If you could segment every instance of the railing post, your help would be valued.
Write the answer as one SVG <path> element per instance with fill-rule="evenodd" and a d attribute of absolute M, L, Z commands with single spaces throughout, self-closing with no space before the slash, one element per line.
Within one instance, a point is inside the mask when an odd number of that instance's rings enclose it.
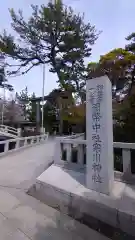
<path fill-rule="evenodd" d="M 6 134 L 8 131 L 8 127 L 7 126 L 4 127 L 5 129 Z"/>
<path fill-rule="evenodd" d="M 27 144 L 27 138 L 25 136 L 24 146 L 28 145 Z"/>
<path fill-rule="evenodd" d="M 31 145 L 31 138 L 28 138 L 27 141 L 28 145 Z"/>
<path fill-rule="evenodd" d="M 18 139 L 16 142 L 16 147 L 14 148 L 18 149 L 19 147 L 20 140 Z"/>
<path fill-rule="evenodd" d="M 56 164 L 60 164 L 62 159 L 62 153 L 61 148 L 61 144 L 60 140 L 56 138 L 55 151 L 54 163 Z"/>
<path fill-rule="evenodd" d="M 42 138 L 43 143 L 46 139 L 46 135 L 43 135 Z"/>
<path fill-rule="evenodd" d="M 49 135 L 49 133 L 46 133 L 45 135 L 45 139 L 47 142 Z"/>
<path fill-rule="evenodd" d="M 37 143 L 36 141 L 37 145 L 40 141 L 39 140 L 40 136 L 41 135 L 37 136 Z"/>
<path fill-rule="evenodd" d="M 83 165 L 84 159 L 84 148 L 82 144 L 79 144 L 78 147 L 77 159 L 77 163 L 81 165 Z"/>
<path fill-rule="evenodd" d="M 4 151 L 6 154 L 9 150 L 9 141 L 8 141 L 6 142 L 5 143 L 4 147 Z"/>
<path fill-rule="evenodd" d="M 34 137 L 32 137 L 31 140 L 31 145 L 33 145 L 34 141 Z"/>
<path fill-rule="evenodd" d="M 122 149 L 122 153 L 123 167 L 123 173 L 125 177 L 130 177 L 131 175 L 131 153 L 130 149 Z"/>
<path fill-rule="evenodd" d="M 18 127 L 17 132 L 18 137 L 21 137 L 21 128 L 19 128 Z"/>
<path fill-rule="evenodd" d="M 41 141 L 42 143 L 45 142 L 45 135 L 42 135 L 41 137 Z"/>
<path fill-rule="evenodd" d="M 45 128 L 40 127 L 42 128 L 40 128 L 40 133 L 43 134 L 45 134 Z"/>
<path fill-rule="evenodd" d="M 66 144 L 66 152 L 67 158 L 67 162 L 71 162 L 71 158 L 72 152 L 71 144 Z"/>
<path fill-rule="evenodd" d="M 42 137 L 42 142 L 44 142 L 46 138 L 46 136 L 44 134 Z"/>
<path fill-rule="evenodd" d="M 37 140 L 33 143 L 38 144 L 39 142 L 39 136 L 35 136 L 35 140 Z"/>

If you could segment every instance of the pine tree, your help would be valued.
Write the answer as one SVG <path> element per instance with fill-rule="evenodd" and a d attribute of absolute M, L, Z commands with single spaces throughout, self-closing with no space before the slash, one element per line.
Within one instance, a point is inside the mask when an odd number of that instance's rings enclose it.
<path fill-rule="evenodd" d="M 90 56 L 92 46 L 98 38 L 99 32 L 96 31 L 96 28 L 89 23 L 85 25 L 84 19 L 84 15 L 76 14 L 71 7 L 66 7 L 61 0 L 57 0 L 53 4 L 51 0 L 47 5 L 41 5 L 40 7 L 32 5 L 32 14 L 26 22 L 20 9 L 17 15 L 14 10 L 10 9 L 12 21 L 11 25 L 13 29 L 19 36 L 19 42 L 17 42 L 13 36 L 6 33 L 6 30 L 0 37 L 0 49 L 5 57 L 11 58 L 18 62 L 16 67 L 8 72 L 8 74 L 22 74 L 26 73 L 35 67 L 41 64 L 49 64 L 50 68 L 50 72 L 57 73 L 58 81 L 60 87 L 66 90 L 70 88 L 72 91 L 77 92 L 81 97 L 81 93 L 85 84 L 85 72 L 86 68 L 84 63 L 84 59 Z M 8 62 L 7 65 L 12 67 Z"/>

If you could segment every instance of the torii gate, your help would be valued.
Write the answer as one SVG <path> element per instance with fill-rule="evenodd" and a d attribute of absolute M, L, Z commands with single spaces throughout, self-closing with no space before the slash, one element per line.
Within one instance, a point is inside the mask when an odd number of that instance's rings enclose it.
<path fill-rule="evenodd" d="M 40 127 L 40 102 L 42 102 L 44 100 L 44 101 L 48 100 L 48 96 L 44 96 L 44 98 L 43 100 L 43 97 L 38 97 L 31 99 L 33 98 L 29 99 L 31 102 L 36 102 L 36 123 L 38 130 Z"/>
<path fill-rule="evenodd" d="M 44 96 L 44 98 L 43 100 L 43 98 L 43 97 L 39 97 L 28 99 L 32 102 L 36 102 L 36 121 L 37 127 L 39 130 L 40 126 L 40 102 L 42 102 L 44 100 L 45 101 L 50 100 L 54 98 L 54 95 L 53 94 L 55 94 L 57 93 L 52 93 L 52 94 Z M 59 98 L 58 102 L 59 108 L 60 110 L 62 106 L 61 103 L 61 99 L 65 99 L 70 98 L 68 97 L 72 94 L 72 90 L 71 92 L 67 91 L 61 91 L 60 89 L 60 92 L 58 88 L 57 90 L 58 90 L 57 94 L 59 92 Z M 59 125 L 62 126 L 62 124 Z M 61 117 L 60 120 L 61 122 Z"/>

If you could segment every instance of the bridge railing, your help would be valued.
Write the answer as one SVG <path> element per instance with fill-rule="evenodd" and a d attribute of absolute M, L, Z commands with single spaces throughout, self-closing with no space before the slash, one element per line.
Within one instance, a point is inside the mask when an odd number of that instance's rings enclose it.
<path fill-rule="evenodd" d="M 28 137 L 24 137 L 18 138 L 2 141 L 0 141 L 0 156 L 2 156 L 8 153 L 9 153 L 20 150 L 21 149 L 33 146 L 34 145 L 45 143 L 45 142 L 48 138 L 48 134 L 44 134 L 42 135 L 32 136 Z"/>
<path fill-rule="evenodd" d="M 87 167 L 86 155 L 87 153 L 86 152 L 87 140 L 81 139 L 77 135 L 76 138 L 68 137 L 69 138 L 58 137 L 56 140 L 55 162 L 55 163 L 59 165 L 73 167 L 81 170 Z M 130 181 L 135 180 L 135 145 L 134 143 L 130 143 L 114 142 L 114 163 L 115 177 L 119 179 Z M 132 170 L 133 166 L 132 166 L 134 163 L 134 171 Z M 133 151 L 134 153 L 134 160 L 133 157 Z"/>
<path fill-rule="evenodd" d="M 84 134 L 75 134 L 77 135 L 72 135 L 65 137 L 57 137 L 56 140 L 56 147 L 55 156 L 55 160 L 54 160 L 56 164 L 63 165 L 72 165 L 73 162 L 74 166 L 79 167 L 79 168 L 84 166 L 85 163 L 84 158 L 86 154 L 85 155 L 86 144 L 86 140 L 84 140 Z"/>
<path fill-rule="evenodd" d="M 0 125 L 0 130 L 1 132 L 10 134 L 16 137 L 17 135 L 18 137 L 18 129 L 8 126 L 4 125 Z"/>
<path fill-rule="evenodd" d="M 119 168 L 117 172 L 117 176 L 120 177 L 118 176 L 122 177 L 123 180 L 135 180 L 135 143 L 128 143 L 118 142 L 114 142 L 114 161 L 114 166 L 116 165 L 115 169 L 117 170 L 117 164 Z M 121 173 L 121 174 L 119 173 L 120 171 Z M 117 163 L 118 161 L 118 165 Z"/>

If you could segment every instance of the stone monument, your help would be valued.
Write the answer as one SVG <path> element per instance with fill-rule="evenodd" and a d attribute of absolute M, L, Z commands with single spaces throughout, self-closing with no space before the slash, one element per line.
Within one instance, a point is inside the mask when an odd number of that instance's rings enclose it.
<path fill-rule="evenodd" d="M 100 76 L 92 79 L 87 80 L 86 85 L 86 102 L 87 100 L 86 109 L 86 128 L 87 150 L 87 167 L 86 184 L 88 188 L 105 194 L 110 194 L 113 186 L 114 178 L 113 155 L 113 133 L 112 110 L 112 88 L 110 80 L 107 76 Z"/>

